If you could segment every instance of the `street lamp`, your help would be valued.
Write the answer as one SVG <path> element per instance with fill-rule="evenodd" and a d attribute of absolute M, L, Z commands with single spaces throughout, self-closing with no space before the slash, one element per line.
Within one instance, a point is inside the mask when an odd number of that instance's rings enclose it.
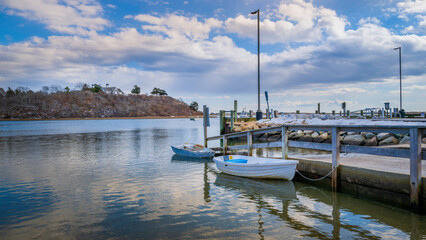
<path fill-rule="evenodd" d="M 399 62 L 400 78 L 400 110 L 402 110 L 402 78 L 401 63 L 401 46 L 399 47 L 394 48 L 394 50 L 399 50 Z"/>
<path fill-rule="evenodd" d="M 263 114 L 261 110 L 260 109 L 260 35 L 259 18 L 260 10 L 259 9 L 250 13 L 252 14 L 257 14 L 257 24 L 258 42 L 258 108 L 256 114 L 256 120 L 259 120 L 263 118 Z"/>

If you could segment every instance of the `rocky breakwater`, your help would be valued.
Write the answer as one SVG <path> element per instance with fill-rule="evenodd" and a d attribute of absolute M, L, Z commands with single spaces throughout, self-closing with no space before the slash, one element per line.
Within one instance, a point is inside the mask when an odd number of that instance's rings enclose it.
<path fill-rule="evenodd" d="M 288 115 L 280 118 L 269 120 L 263 120 L 256 122 L 238 122 L 234 123 L 234 132 L 240 132 L 257 129 L 281 126 L 282 124 L 307 125 L 375 125 L 373 126 L 390 124 L 395 125 L 395 122 L 381 121 L 375 121 L 364 119 L 344 119 L 339 116 L 311 114 L 313 115 L 299 114 L 301 115 Z M 402 144 L 410 144 L 410 138 L 408 134 L 396 134 L 384 132 L 340 132 L 340 142 L 344 145 L 371 146 L 380 146 Z M 289 134 L 289 140 L 298 141 L 322 143 L 331 143 L 331 132 L 327 131 L 299 130 L 291 130 Z M 257 138 L 268 142 L 279 141 L 281 138 L 281 132 L 273 132 L 271 133 L 253 135 Z M 422 138 L 422 142 L 426 144 L 426 134 Z"/>

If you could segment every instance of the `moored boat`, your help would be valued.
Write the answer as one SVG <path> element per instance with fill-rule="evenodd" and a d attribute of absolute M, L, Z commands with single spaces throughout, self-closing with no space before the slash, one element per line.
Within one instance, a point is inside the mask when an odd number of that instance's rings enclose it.
<path fill-rule="evenodd" d="M 214 156 L 215 152 L 212 150 L 201 145 L 197 144 L 185 143 L 185 144 L 178 146 L 171 146 L 172 150 L 177 154 L 188 157 L 199 158 L 210 158 Z"/>
<path fill-rule="evenodd" d="M 232 175 L 245 177 L 258 178 L 268 178 L 279 179 L 292 180 L 295 174 L 296 168 L 298 161 L 296 160 L 288 160 L 278 159 L 264 158 L 254 157 L 239 155 L 231 155 L 227 156 L 216 157 L 212 160 L 214 160 L 218 169 L 223 172 Z"/>

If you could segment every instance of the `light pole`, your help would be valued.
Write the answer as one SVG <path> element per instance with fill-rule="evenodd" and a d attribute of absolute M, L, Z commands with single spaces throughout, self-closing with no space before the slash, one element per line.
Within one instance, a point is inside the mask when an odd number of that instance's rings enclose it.
<path fill-rule="evenodd" d="M 260 10 L 259 9 L 250 13 L 252 14 L 257 14 L 257 22 L 258 48 L 258 108 L 256 114 L 256 120 L 259 120 L 263 118 L 263 114 L 261 110 L 260 109 L 260 31 L 259 18 Z"/>
<path fill-rule="evenodd" d="M 394 50 L 399 50 L 399 64 L 400 80 L 400 110 L 404 109 L 402 107 L 402 77 L 401 62 L 401 46 L 399 47 L 394 48 Z"/>

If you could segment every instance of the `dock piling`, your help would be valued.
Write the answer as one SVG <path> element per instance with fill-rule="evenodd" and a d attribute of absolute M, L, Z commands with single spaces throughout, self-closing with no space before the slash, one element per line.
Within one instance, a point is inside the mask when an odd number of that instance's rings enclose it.
<path fill-rule="evenodd" d="M 253 142 L 253 133 L 254 132 L 250 131 L 248 132 L 247 133 L 247 144 L 248 152 L 248 156 L 252 156 Z"/>
<path fill-rule="evenodd" d="M 418 128 L 410 128 L 410 203 L 411 207 L 415 210 L 419 210 L 421 196 L 422 168 L 421 169 L 422 153 L 421 143 L 422 131 Z"/>
<path fill-rule="evenodd" d="M 333 127 L 332 130 L 332 169 L 335 169 L 332 173 L 332 190 L 335 191 L 339 191 L 339 175 L 340 155 L 340 128 L 336 127 Z"/>
<path fill-rule="evenodd" d="M 227 154 L 226 149 L 227 151 L 227 138 L 224 134 L 223 139 L 223 155 L 226 155 Z"/>
<path fill-rule="evenodd" d="M 289 145 L 288 138 L 288 127 L 286 126 L 282 126 L 282 158 L 284 159 L 288 159 L 288 149 Z"/>

